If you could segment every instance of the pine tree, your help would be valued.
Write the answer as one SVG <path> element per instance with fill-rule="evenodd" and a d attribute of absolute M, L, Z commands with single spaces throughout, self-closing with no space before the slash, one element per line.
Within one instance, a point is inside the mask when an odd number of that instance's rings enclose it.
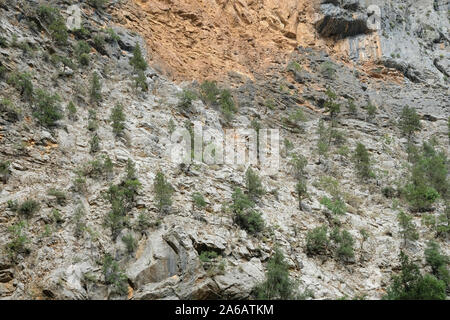
<path fill-rule="evenodd" d="M 416 111 L 416 109 L 411 107 L 405 106 L 402 110 L 401 117 L 400 115 L 399 127 L 403 135 L 407 137 L 409 142 L 411 140 L 415 132 L 420 131 L 422 127 L 420 122 L 420 118 Z"/>
<path fill-rule="evenodd" d="M 414 241 L 419 239 L 419 235 L 416 228 L 415 224 L 412 221 L 412 217 L 402 211 L 400 211 L 397 217 L 401 228 L 401 233 L 404 240 L 404 246 L 406 246 L 407 240 L 409 240 Z"/>
<path fill-rule="evenodd" d="M 146 70 L 148 66 L 144 58 L 143 58 L 141 49 L 139 43 L 137 43 L 133 51 L 133 56 L 130 60 L 130 64 L 133 66 L 135 71 L 144 71 Z"/>
<path fill-rule="evenodd" d="M 167 212 L 172 204 L 172 199 L 171 199 L 174 189 L 166 179 L 162 171 L 158 171 L 155 178 L 154 184 L 155 200 L 157 207 L 160 212 Z"/>
<path fill-rule="evenodd" d="M 276 300 L 279 299 L 283 300 L 295 299 L 296 295 L 295 284 L 289 277 L 289 267 L 282 252 L 277 248 L 274 255 L 269 260 L 267 265 L 266 280 L 254 289 L 255 295 L 258 299 Z"/>

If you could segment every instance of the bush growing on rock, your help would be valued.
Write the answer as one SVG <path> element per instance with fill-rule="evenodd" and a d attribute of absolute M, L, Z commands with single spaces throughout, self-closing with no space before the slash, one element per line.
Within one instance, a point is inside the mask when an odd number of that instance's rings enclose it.
<path fill-rule="evenodd" d="M 166 179 L 162 171 L 158 171 L 155 178 L 153 186 L 155 194 L 155 200 L 157 207 L 160 212 L 167 212 L 172 204 L 172 195 L 174 190 L 170 183 Z"/>
<path fill-rule="evenodd" d="M 427 243 L 427 247 L 424 252 L 426 261 L 432 268 L 432 272 L 439 280 L 443 280 L 448 287 L 450 284 L 450 273 L 448 267 L 447 267 L 450 261 L 449 257 L 442 253 L 441 249 L 438 243 L 434 241 L 430 241 Z"/>
<path fill-rule="evenodd" d="M 208 263 L 217 258 L 218 256 L 218 254 L 214 251 L 203 251 L 199 256 L 200 261 L 202 261 L 204 263 Z"/>
<path fill-rule="evenodd" d="M 330 113 L 330 116 L 332 120 L 336 119 L 337 116 L 340 112 L 341 105 L 340 104 L 336 102 L 337 96 L 332 90 L 328 88 L 326 92 L 327 97 L 328 97 L 324 104 L 326 111 Z"/>
<path fill-rule="evenodd" d="M 264 221 L 261 216 L 261 213 L 253 209 L 254 205 L 253 201 L 248 198 L 242 191 L 240 188 L 236 188 L 232 195 L 232 201 L 231 208 L 235 215 L 234 218 L 234 222 L 244 229 L 248 231 L 249 233 L 256 234 L 264 229 Z"/>
<path fill-rule="evenodd" d="M 353 238 L 350 233 L 346 230 L 341 231 L 338 229 L 334 229 L 330 237 L 338 246 L 336 250 L 336 252 L 340 258 L 346 260 L 350 259 L 354 257 L 354 251 L 353 247 L 355 242 Z"/>
<path fill-rule="evenodd" d="M 421 130 L 422 126 L 420 122 L 420 118 L 416 111 L 416 109 L 412 107 L 406 106 L 402 109 L 402 110 L 399 123 L 398 124 L 402 134 L 408 138 L 408 140 L 411 140 L 415 133 Z"/>
<path fill-rule="evenodd" d="M 183 89 L 183 90 L 179 95 L 179 100 L 178 107 L 183 110 L 190 110 L 192 107 L 192 102 L 197 98 L 196 93 L 188 89 Z"/>
<path fill-rule="evenodd" d="M 301 207 L 302 201 L 308 195 L 307 190 L 307 185 L 305 179 L 299 179 L 295 187 L 295 190 L 297 195 L 299 206 L 299 210 L 302 210 L 302 205 Z"/>
<path fill-rule="evenodd" d="M 80 237 L 84 232 L 86 229 L 86 225 L 85 218 L 86 214 L 85 209 L 81 202 L 79 202 L 79 203 L 75 209 L 73 214 L 72 216 L 72 220 L 74 224 L 74 233 L 76 237 Z"/>
<path fill-rule="evenodd" d="M 77 43 L 74 50 L 75 54 L 80 65 L 85 66 L 89 65 L 90 59 L 90 58 L 89 54 L 91 49 L 89 45 L 86 41 L 81 40 L 77 42 Z"/>
<path fill-rule="evenodd" d="M 47 194 L 51 196 L 55 197 L 56 201 L 59 205 L 63 205 L 66 203 L 67 197 L 66 193 L 64 191 L 53 188 L 52 188 L 48 190 Z"/>
<path fill-rule="evenodd" d="M 249 197 L 254 201 L 265 193 L 265 191 L 262 185 L 261 180 L 257 173 L 253 171 L 251 167 L 249 167 L 246 172 L 245 175 L 245 182 Z"/>
<path fill-rule="evenodd" d="M 141 70 L 137 72 L 137 76 L 134 78 L 135 82 L 135 89 L 140 88 L 142 92 L 147 92 L 149 88 L 146 78 L 145 73 Z"/>
<path fill-rule="evenodd" d="M 304 179 L 306 174 L 306 173 L 305 169 L 308 163 L 307 159 L 302 155 L 300 154 L 292 154 L 289 163 L 294 178 L 298 180 L 300 179 Z"/>
<path fill-rule="evenodd" d="M 212 105 L 216 104 L 218 95 L 220 94 L 220 90 L 217 86 L 216 82 L 214 81 L 210 81 L 206 80 L 201 84 L 200 89 L 200 94 L 201 98 L 204 103 Z"/>
<path fill-rule="evenodd" d="M 412 220 L 413 218 L 409 215 L 405 213 L 402 211 L 400 211 L 397 217 L 399 224 L 401 228 L 401 233 L 404 240 L 404 244 L 406 247 L 407 240 L 414 241 L 419 239 L 419 235 L 415 225 Z"/>
<path fill-rule="evenodd" d="M 322 227 L 317 227 L 307 233 L 306 240 L 306 248 L 308 255 L 326 254 L 330 241 L 327 234 L 327 226 L 320 226 Z"/>
<path fill-rule="evenodd" d="M 68 117 L 70 120 L 75 121 L 77 120 L 77 114 L 76 116 L 77 110 L 75 105 L 71 100 L 67 106 L 67 109 Z"/>
<path fill-rule="evenodd" d="M 391 280 L 391 284 L 387 291 L 387 294 L 382 298 L 389 300 L 446 300 L 446 286 L 444 282 L 435 278 L 435 277 L 429 274 L 422 275 L 419 270 L 419 268 L 414 262 L 410 261 L 408 257 L 402 250 L 400 254 L 401 267 L 401 271 L 399 275 L 392 276 Z"/>
<path fill-rule="evenodd" d="M 28 253 L 29 251 L 26 245 L 30 242 L 29 238 L 25 234 L 25 230 L 27 226 L 26 221 L 21 221 L 9 227 L 8 230 L 11 236 L 11 240 L 6 245 L 6 250 L 9 256 L 14 259 L 18 254 Z"/>
<path fill-rule="evenodd" d="M 7 80 L 7 83 L 13 86 L 18 90 L 19 90 L 21 95 L 25 100 L 30 101 L 32 100 L 33 96 L 33 85 L 31 81 L 31 74 L 27 73 L 20 73 L 14 72 L 9 75 L 9 76 Z"/>
<path fill-rule="evenodd" d="M 19 120 L 22 114 L 22 113 L 21 109 L 13 105 L 13 103 L 8 99 L 4 99 L 0 100 L 0 113 L 4 119 L 14 122 Z"/>
<path fill-rule="evenodd" d="M 18 213 L 19 213 L 28 217 L 29 217 L 38 211 L 39 211 L 40 207 L 40 205 L 38 201 L 31 199 L 27 199 L 29 200 L 25 200 L 22 204 L 19 205 L 17 209 Z"/>
<path fill-rule="evenodd" d="M 50 6 L 44 5 L 38 6 L 37 13 L 38 17 L 47 25 L 53 39 L 56 43 L 60 45 L 64 45 L 67 43 L 68 33 L 65 21 L 58 9 Z"/>
<path fill-rule="evenodd" d="M 289 300 L 297 298 L 296 285 L 294 281 L 290 279 L 289 272 L 289 267 L 281 250 L 277 248 L 273 256 L 269 260 L 267 264 L 266 280 L 254 288 L 254 294 L 257 299 L 272 300 Z"/>
<path fill-rule="evenodd" d="M 198 192 L 195 192 L 192 196 L 192 198 L 194 206 L 200 209 L 201 209 L 205 208 L 207 204 L 203 196 L 203 195 Z"/>
<path fill-rule="evenodd" d="M 134 238 L 132 234 L 127 234 L 129 235 L 124 235 L 122 238 L 122 240 L 126 246 L 127 250 L 127 252 L 131 254 L 132 253 L 136 250 L 137 246 L 137 242 L 135 238 Z"/>
<path fill-rule="evenodd" d="M 354 152 L 353 158 L 355 165 L 357 171 L 360 177 L 365 178 L 370 178 L 374 176 L 374 174 L 371 169 L 370 160 L 369 154 L 366 148 L 362 143 L 358 143 L 356 148 Z"/>
<path fill-rule="evenodd" d="M 326 207 L 332 214 L 337 215 L 341 215 L 345 214 L 347 209 L 346 208 L 345 202 L 338 196 L 334 196 L 333 199 L 331 199 L 327 197 L 322 197 L 320 201 L 320 203 Z"/>
<path fill-rule="evenodd" d="M 116 137 L 118 137 L 122 135 L 125 128 L 125 119 L 126 121 L 125 115 L 123 112 L 123 107 L 121 104 L 117 104 L 112 110 L 110 118 L 112 129 L 113 127 L 113 132 Z"/>
<path fill-rule="evenodd" d="M 100 149 L 100 139 L 97 134 L 94 134 L 94 135 L 91 139 L 89 143 L 90 143 L 90 153 L 93 154 L 97 153 Z"/>
<path fill-rule="evenodd" d="M 102 85 L 100 81 L 100 78 L 97 72 L 94 72 L 91 79 L 91 83 L 90 94 L 91 102 L 95 103 L 99 103 L 102 99 L 101 91 L 102 87 Z"/>
<path fill-rule="evenodd" d="M 10 162 L 8 161 L 0 161 L 0 178 L 3 183 L 7 183 L 9 179 L 11 173 L 10 166 Z"/>
<path fill-rule="evenodd" d="M 233 117 L 233 116 L 235 112 L 236 114 L 237 110 L 235 103 L 231 94 L 230 90 L 226 89 L 225 89 L 221 91 L 219 98 L 219 102 L 221 109 L 221 110 L 227 121 L 231 121 Z"/>
<path fill-rule="evenodd" d="M 61 98 L 56 94 L 51 94 L 43 90 L 39 89 L 36 92 L 36 97 L 34 107 L 33 115 L 38 121 L 41 125 L 47 127 L 51 127 L 55 126 L 57 121 L 63 118 L 60 104 Z"/>
<path fill-rule="evenodd" d="M 148 66 L 144 58 L 143 57 L 141 49 L 139 44 L 137 43 L 133 51 L 133 56 L 130 60 L 130 65 L 133 66 L 133 67 L 135 71 L 144 71 L 146 70 Z"/>
<path fill-rule="evenodd" d="M 126 295 L 128 292 L 127 278 L 125 274 L 118 264 L 110 254 L 105 254 L 103 261 L 103 265 L 102 269 L 106 284 L 112 287 L 114 292 L 120 295 Z"/>
<path fill-rule="evenodd" d="M 330 79 L 334 79 L 336 72 L 335 64 L 329 61 L 325 61 L 327 62 L 323 62 L 320 66 L 320 70 L 322 74 L 326 77 Z"/>

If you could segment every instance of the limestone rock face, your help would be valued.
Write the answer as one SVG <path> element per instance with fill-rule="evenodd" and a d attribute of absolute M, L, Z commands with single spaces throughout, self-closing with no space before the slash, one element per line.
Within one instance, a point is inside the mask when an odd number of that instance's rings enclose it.
<path fill-rule="evenodd" d="M 397 127 L 404 106 L 416 107 L 422 127 L 413 140 L 417 147 L 430 140 L 448 157 L 449 73 L 447 1 L 260 0 L 173 1 L 153 0 L 112 1 L 102 10 L 96 10 L 84 1 L 74 1 L 82 11 L 84 30 L 70 31 L 66 45 L 57 45 L 44 23 L 35 17 L 39 1 L 0 1 L 0 262 L 0 299 L 249 299 L 255 286 L 264 281 L 268 262 L 277 247 L 283 252 L 292 279 L 298 284 L 298 291 L 312 290 L 315 299 L 335 299 L 346 297 L 382 298 L 393 275 L 399 271 L 398 254 L 402 248 L 425 273 L 430 271 L 423 254 L 429 239 L 437 241 L 445 254 L 450 255 L 449 237 L 440 237 L 419 212 L 411 215 L 420 239 L 404 244 L 397 217 L 399 211 L 411 212 L 408 205 L 399 194 L 410 175 L 406 140 Z M 277 170 L 268 173 L 261 162 L 252 167 L 260 177 L 265 194 L 256 200 L 254 209 L 259 211 L 266 227 L 256 235 L 235 222 L 231 196 L 237 187 L 247 192 L 245 177 L 246 165 L 197 161 L 181 165 L 172 159 L 174 129 L 188 128 L 192 121 L 215 133 L 203 141 L 203 146 L 215 146 L 213 138 L 229 129 L 267 128 L 280 130 L 280 156 Z M 354 240 L 354 257 L 341 260 L 331 244 L 327 254 L 312 257 L 306 250 L 307 232 L 322 225 L 347 230 Z M 51 128 L 40 124 L 35 115 L 37 104 L 27 100 L 15 75 L 27 75 L 36 93 L 41 88 L 51 95 L 58 94 L 61 117 Z M 125 207 L 126 213 L 118 231 L 111 228 L 112 199 L 108 197 L 111 186 L 123 186 L 128 180 L 126 169 L 129 158 L 133 162 L 140 184 L 133 200 Z M 320 124 L 330 128 L 330 116 L 325 110 L 328 88 L 335 92 L 341 110 L 332 128 L 334 135 L 327 156 L 319 154 Z M 215 80 L 237 106 L 229 120 L 221 105 L 200 99 L 200 84 L 205 79 Z M 174 189 L 170 211 L 159 211 L 153 182 L 160 170 Z M 356 174 L 353 156 L 358 142 L 366 145 L 375 177 L 363 180 Z M 293 154 L 302 155 L 307 161 L 304 171 L 308 196 L 299 203 L 292 161 Z M 324 197 L 333 197 L 335 184 L 346 207 L 344 215 L 334 216 L 323 204 Z M 129 62 L 138 43 L 150 66 L 140 75 Z M 113 132 L 111 117 L 114 106 L 121 104 L 125 118 L 121 136 Z M 14 208 L 29 198 L 39 202 L 39 209 L 28 215 Z M 75 50 L 84 40 L 89 47 L 89 65 L 82 65 Z M 93 101 L 91 91 L 94 71 L 101 82 L 101 100 Z M 197 93 L 189 109 L 179 106 L 186 88 Z M 432 214 L 436 218 L 446 212 L 443 196 L 435 203 Z M 51 3 L 67 18 L 69 1 L 58 0 Z M 207 205 L 200 208 L 193 203 L 193 193 L 201 193 Z M 149 85 L 146 92 L 136 86 L 137 75 Z M 106 155 L 112 161 L 112 170 L 103 165 Z M 70 101 L 76 106 L 76 117 L 68 111 Z M 105 257 L 114 262 L 107 267 Z M 364 239 L 362 229 L 370 235 Z"/>

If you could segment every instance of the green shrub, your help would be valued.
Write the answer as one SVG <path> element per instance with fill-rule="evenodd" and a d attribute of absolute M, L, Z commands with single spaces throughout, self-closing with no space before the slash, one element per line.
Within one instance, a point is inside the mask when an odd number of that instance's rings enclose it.
<path fill-rule="evenodd" d="M 26 216 L 29 217 L 33 214 L 40 210 L 40 206 L 39 202 L 36 201 L 31 199 L 30 201 L 30 199 L 23 202 L 23 203 L 18 206 L 17 211 L 21 214 Z"/>
<path fill-rule="evenodd" d="M 160 212 L 168 212 L 172 203 L 172 195 L 174 190 L 170 183 L 166 179 L 162 171 L 158 171 L 155 178 L 153 186 L 154 187 L 155 197 L 156 206 Z"/>
<path fill-rule="evenodd" d="M 264 282 L 256 286 L 254 290 L 254 294 L 257 299 L 272 300 L 280 299 L 283 300 L 289 300 L 297 298 L 296 286 L 295 282 L 290 279 L 289 272 L 289 266 L 284 257 L 283 253 L 277 248 L 274 255 L 269 260 L 267 264 L 267 270 L 265 280 Z"/>
<path fill-rule="evenodd" d="M 389 300 L 445 300 L 446 298 L 445 283 L 431 275 L 427 274 L 424 277 L 420 272 L 418 266 L 412 262 L 410 262 L 408 256 L 402 252 L 400 253 L 401 269 L 400 274 L 392 276 L 391 280 L 391 284 L 387 291 L 387 295 L 382 298 Z"/>
<path fill-rule="evenodd" d="M 114 41 L 116 42 L 120 40 L 120 38 L 112 28 L 108 28 L 107 27 L 106 32 L 108 36 L 107 41 L 114 42 Z"/>
<path fill-rule="evenodd" d="M 402 211 L 400 211 L 397 217 L 399 224 L 401 228 L 401 233 L 404 240 L 404 244 L 406 247 L 406 244 L 407 240 L 414 241 L 419 239 L 419 235 L 417 231 L 416 227 L 412 220 L 413 218 L 409 215 L 405 213 Z"/>
<path fill-rule="evenodd" d="M 382 188 L 382 194 L 387 198 L 392 198 L 396 196 L 397 194 L 397 192 L 393 187 L 389 186 L 387 187 Z"/>
<path fill-rule="evenodd" d="M 289 71 L 296 72 L 300 72 L 302 69 L 301 65 L 296 61 L 290 61 L 287 67 L 288 72 Z"/>
<path fill-rule="evenodd" d="M 330 79 L 334 79 L 336 72 L 336 67 L 333 62 L 327 61 L 325 62 L 323 62 L 320 66 L 320 70 L 322 74 L 326 77 Z"/>
<path fill-rule="evenodd" d="M 49 25 L 49 30 L 54 41 L 59 45 L 65 45 L 67 44 L 68 36 L 68 31 L 64 20 L 60 15 L 56 20 Z"/>
<path fill-rule="evenodd" d="M 216 259 L 218 256 L 218 254 L 214 251 L 204 251 L 199 255 L 199 259 L 204 263 L 207 263 L 211 261 L 212 260 Z"/>
<path fill-rule="evenodd" d="M 54 196 L 56 200 L 59 205 L 63 205 L 66 203 L 67 197 L 66 193 L 64 191 L 53 188 L 52 188 L 48 190 L 47 194 L 51 196 Z"/>
<path fill-rule="evenodd" d="M 252 209 L 245 212 L 241 212 L 237 213 L 236 212 L 235 221 L 238 225 L 252 234 L 255 234 L 262 231 L 264 228 L 264 221 L 261 215 L 261 213 L 255 210 Z"/>
<path fill-rule="evenodd" d="M 11 73 L 7 79 L 7 83 L 13 86 L 18 90 L 19 90 L 21 95 L 24 99 L 29 101 L 32 100 L 33 94 L 33 85 L 31 81 L 31 74 L 27 73 Z"/>
<path fill-rule="evenodd" d="M 349 232 L 345 230 L 342 231 L 342 232 L 337 229 L 334 229 L 332 235 L 331 233 L 331 238 L 338 246 L 336 252 L 341 259 L 349 259 L 354 257 L 354 252 L 353 247 L 355 242 L 353 238 Z"/>
<path fill-rule="evenodd" d="M 91 37 L 91 34 L 89 30 L 82 25 L 81 26 L 81 27 L 77 29 L 73 29 L 72 32 L 76 37 L 76 38 L 81 39 L 87 39 Z"/>
<path fill-rule="evenodd" d="M 58 9 L 50 6 L 44 5 L 40 5 L 37 10 L 37 14 L 42 21 L 47 25 L 51 35 L 53 39 L 56 43 L 60 45 L 64 45 L 67 43 L 68 33 L 64 18 L 63 18 Z"/>
<path fill-rule="evenodd" d="M 123 112 L 123 107 L 121 104 L 117 104 L 112 110 L 110 118 L 112 129 L 113 127 L 113 132 L 116 137 L 121 136 L 123 133 L 124 128 L 125 130 L 125 119 L 126 121 L 125 115 Z"/>
<path fill-rule="evenodd" d="M 412 138 L 414 134 L 422 129 L 422 126 L 420 122 L 420 118 L 416 111 L 416 109 L 412 107 L 405 106 L 402 110 L 402 111 L 398 125 L 402 134 L 408 138 L 409 141 Z"/>
<path fill-rule="evenodd" d="M 214 105 L 217 103 L 218 95 L 220 94 L 220 90 L 219 90 L 215 81 L 210 81 L 206 80 L 201 84 L 200 89 L 200 95 L 203 102 L 207 104 Z"/>
<path fill-rule="evenodd" d="M 376 106 L 371 103 L 368 103 L 365 108 L 368 116 L 371 118 L 373 118 L 375 115 L 377 111 L 377 110 Z"/>
<path fill-rule="evenodd" d="M 80 65 L 86 66 L 89 65 L 90 58 L 89 54 L 91 50 L 90 46 L 89 45 L 86 41 L 81 40 L 79 41 L 78 41 L 75 47 L 74 52 Z"/>
<path fill-rule="evenodd" d="M 93 37 L 94 46 L 97 50 L 98 51 L 104 51 L 104 48 L 106 44 L 104 36 L 100 34 L 98 34 Z"/>
<path fill-rule="evenodd" d="M 240 188 L 236 188 L 232 196 L 232 202 L 231 208 L 235 214 L 234 218 L 234 222 L 247 231 L 252 234 L 256 234 L 264 229 L 264 221 L 258 211 L 252 209 L 255 204 L 242 192 Z"/>
<path fill-rule="evenodd" d="M 5 77 L 7 73 L 8 69 L 7 71 L 6 67 L 0 64 L 0 79 L 4 79 L 7 77 Z"/>
<path fill-rule="evenodd" d="M 97 179 L 101 177 L 105 177 L 109 176 L 112 172 L 112 164 L 111 160 L 108 155 L 103 155 L 101 158 L 99 157 L 86 163 L 79 170 L 78 168 L 78 173 L 80 176 L 94 178 L 92 179 Z"/>
<path fill-rule="evenodd" d="M 19 254 L 28 253 L 29 251 L 27 245 L 30 241 L 25 234 L 25 230 L 27 226 L 26 221 L 21 221 L 9 227 L 8 230 L 11 235 L 11 241 L 6 244 L 6 250 L 8 254 L 11 258 L 15 258 Z"/>
<path fill-rule="evenodd" d="M 52 209 L 50 219 L 51 217 L 51 221 L 56 224 L 62 224 L 60 223 L 64 222 L 64 218 L 62 216 L 60 211 L 56 209 Z"/>
<path fill-rule="evenodd" d="M 219 102 L 221 109 L 222 113 L 224 114 L 225 118 L 227 121 L 231 121 L 233 116 L 237 111 L 237 109 L 234 101 L 230 91 L 226 89 L 225 89 L 221 91 L 219 98 Z"/>
<path fill-rule="evenodd" d="M 245 175 L 245 182 L 248 193 L 250 199 L 255 200 L 261 196 L 265 193 L 265 191 L 262 185 L 261 180 L 256 172 L 253 171 L 251 167 L 249 167 L 246 172 Z"/>
<path fill-rule="evenodd" d="M 290 168 L 294 178 L 298 180 L 300 179 L 304 179 L 306 174 L 306 173 L 305 169 L 308 163 L 306 158 L 303 155 L 299 154 L 292 154 L 289 163 Z"/>
<path fill-rule="evenodd" d="M 184 110 L 190 110 L 192 107 L 192 102 L 197 98 L 196 93 L 188 89 L 183 89 L 183 90 L 179 95 L 179 100 L 178 107 Z"/>
<path fill-rule="evenodd" d="M 145 74 L 143 71 L 139 70 L 137 73 L 137 75 L 134 79 L 135 81 L 135 85 L 136 89 L 139 88 L 140 88 L 142 92 L 147 92 L 149 88 L 146 78 Z"/>
<path fill-rule="evenodd" d="M 369 153 L 365 147 L 362 143 L 358 143 L 356 148 L 354 152 L 353 158 L 358 175 L 363 178 L 369 178 L 374 177 L 374 175 L 371 169 Z"/>
<path fill-rule="evenodd" d="M 126 246 L 127 250 L 128 253 L 132 253 L 136 250 L 137 246 L 137 242 L 135 238 L 134 238 L 132 234 L 127 234 L 129 235 L 124 235 L 122 238 L 122 240 Z"/>
<path fill-rule="evenodd" d="M 74 121 L 77 120 L 77 114 L 76 116 L 77 110 L 75 105 L 72 101 L 67 105 L 67 109 L 68 117 L 69 119 Z"/>
<path fill-rule="evenodd" d="M 348 105 L 347 106 L 348 110 L 352 115 L 356 115 L 357 111 L 357 107 L 353 99 L 349 99 L 348 101 Z"/>
<path fill-rule="evenodd" d="M 41 125 L 47 127 L 51 127 L 55 126 L 57 121 L 63 118 L 63 115 L 61 111 L 60 100 L 61 102 L 59 95 L 55 94 L 53 95 L 39 88 L 36 92 L 36 96 L 34 108 L 33 115 Z"/>
<path fill-rule="evenodd" d="M 99 144 L 100 140 L 97 134 L 94 134 L 90 141 L 90 153 L 93 154 L 97 153 L 100 149 L 100 145 Z"/>
<path fill-rule="evenodd" d="M 80 202 L 75 209 L 75 210 L 72 217 L 73 222 L 75 226 L 74 231 L 76 237 L 80 237 L 84 232 L 86 230 L 86 226 L 85 219 L 86 214 L 84 206 Z"/>
<path fill-rule="evenodd" d="M 450 262 L 449 257 L 442 253 L 440 247 L 438 243 L 434 241 L 430 241 L 427 243 L 427 247 L 424 252 L 426 261 L 432 268 L 432 273 L 440 280 L 444 281 L 448 287 L 450 284 L 450 275 L 449 271 L 447 267 Z"/>
<path fill-rule="evenodd" d="M 203 196 L 203 195 L 198 192 L 196 192 L 192 194 L 192 199 L 194 204 L 197 208 L 201 209 L 205 208 L 207 204 Z"/>
<path fill-rule="evenodd" d="M 296 126 L 303 131 L 303 127 L 301 123 L 307 121 L 307 118 L 301 108 L 297 108 L 295 112 L 290 114 L 288 117 L 283 120 L 288 123 Z"/>
<path fill-rule="evenodd" d="M 11 173 L 10 166 L 10 162 L 8 161 L 0 161 L 0 179 L 3 183 L 7 183 L 7 182 L 9 179 Z"/>
<path fill-rule="evenodd" d="M 7 48 L 9 45 L 7 39 L 4 37 L 0 37 L 0 47 L 3 48 Z"/>
<path fill-rule="evenodd" d="M 325 125 L 323 119 L 320 119 L 318 125 L 317 134 L 318 132 L 319 138 L 317 142 L 317 150 L 319 157 L 328 158 L 328 155 L 330 147 L 329 140 L 330 142 L 329 133 L 329 129 L 325 127 Z"/>
<path fill-rule="evenodd" d="M 295 190 L 298 198 L 299 206 L 299 210 L 302 210 L 302 205 L 301 207 L 302 201 L 308 195 L 307 190 L 307 185 L 305 180 L 304 179 L 300 179 L 297 183 L 295 187 Z"/>
<path fill-rule="evenodd" d="M 110 254 L 105 254 L 103 261 L 103 267 L 102 269 L 105 280 L 105 283 L 113 288 L 114 292 L 120 295 L 125 295 L 128 293 L 128 289 L 127 278 L 125 274 L 119 266 L 117 260 L 116 262 Z"/>
<path fill-rule="evenodd" d="M 329 245 L 329 241 L 327 233 L 327 226 L 320 226 L 322 227 L 317 227 L 307 233 L 306 242 L 306 248 L 308 255 L 325 254 Z"/>
<path fill-rule="evenodd" d="M 323 205 L 334 214 L 337 215 L 342 215 L 346 213 L 346 206 L 344 201 L 339 197 L 333 197 L 333 199 L 331 199 L 327 197 L 322 197 L 320 201 L 321 204 Z"/>
<path fill-rule="evenodd" d="M 327 89 L 326 94 L 327 95 L 327 99 L 324 104 L 326 111 L 330 113 L 330 116 L 332 120 L 334 120 L 340 112 L 340 108 L 341 106 L 340 104 L 336 102 L 337 96 L 331 89 Z"/>
<path fill-rule="evenodd" d="M 133 56 L 130 60 L 130 65 L 133 66 L 135 71 L 140 71 L 138 70 L 144 71 L 146 70 L 148 66 L 144 58 L 143 58 L 141 49 L 139 44 L 136 44 L 133 51 Z"/>
<path fill-rule="evenodd" d="M 99 103 L 102 99 L 101 91 L 102 87 L 102 85 L 100 81 L 100 78 L 97 72 L 94 72 L 91 79 L 91 83 L 90 94 L 91 102 L 95 103 Z"/>
<path fill-rule="evenodd" d="M 428 186 L 423 183 L 416 184 L 414 183 L 410 183 L 404 188 L 404 192 L 405 196 L 413 211 L 427 211 L 431 210 L 432 205 L 439 197 L 439 193 L 433 188 Z"/>

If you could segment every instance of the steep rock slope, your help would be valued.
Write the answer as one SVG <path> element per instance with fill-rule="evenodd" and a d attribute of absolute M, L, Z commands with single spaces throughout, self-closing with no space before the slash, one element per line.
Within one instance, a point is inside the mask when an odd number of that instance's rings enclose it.
<path fill-rule="evenodd" d="M 0 6 L 1 32 L 8 45 L 0 48 L 1 64 L 6 70 L 0 81 L 1 99 L 8 98 L 22 113 L 15 119 L 2 108 L 0 135 L 1 160 L 10 162 L 10 171 L 0 193 L 0 244 L 3 249 L 15 238 L 11 228 L 20 221 L 27 221 L 22 231 L 29 240 L 25 250 L 12 259 L 3 250 L 0 261 L 0 297 L 21 299 L 168 299 L 249 298 L 254 285 L 264 280 L 265 265 L 277 245 L 284 252 L 292 277 L 299 281 L 299 290 L 310 289 L 316 299 L 364 296 L 376 300 L 385 293 L 391 277 L 399 269 L 398 254 L 401 247 L 426 271 L 423 255 L 426 241 L 434 238 L 449 255 L 448 237 L 436 238 L 419 213 L 413 216 L 420 238 L 404 246 L 397 220 L 399 210 L 409 211 L 404 200 L 387 198 L 382 194 L 383 187 L 402 186 L 409 173 L 405 142 L 395 125 L 403 105 L 417 106 L 423 128 L 415 141 L 417 145 L 434 137 L 448 157 L 448 92 L 438 72 L 429 85 L 421 78 L 416 82 L 404 76 L 404 70 L 373 60 L 364 63 L 338 48 L 358 38 L 375 37 L 374 33 L 344 36 L 337 39 L 322 38 L 316 28 L 326 12 L 306 1 L 282 1 L 280 6 L 270 1 L 212 1 L 199 8 L 196 1 L 112 1 L 105 11 L 95 9 L 85 4 L 81 6 L 88 35 L 70 34 L 67 46 L 57 46 L 45 30 L 33 24 L 37 2 L 8 1 Z M 248 128 L 255 119 L 264 127 L 280 129 L 280 136 L 287 141 L 281 148 L 280 171 L 269 175 L 258 167 L 266 194 L 255 204 L 266 224 L 265 231 L 256 236 L 237 226 L 228 207 L 235 187 L 245 188 L 245 167 L 236 165 L 209 165 L 197 162 L 188 167 L 171 162 L 169 146 L 171 126 L 184 127 L 187 121 L 201 121 L 205 129 L 226 127 Z M 34 105 L 8 80 L 11 74 L 29 72 L 33 86 L 60 95 L 64 110 L 72 100 L 77 106 L 76 121 L 69 112 L 50 129 L 41 126 L 33 115 Z M 142 184 L 127 214 L 127 220 L 117 236 L 104 222 L 112 208 L 106 194 L 111 184 L 118 185 L 125 179 L 128 158 L 135 163 L 137 177 Z M 183 88 L 198 89 L 197 80 L 216 79 L 229 87 L 238 109 L 231 121 L 226 121 L 219 109 L 196 98 L 187 112 L 178 106 Z M 308 255 L 305 247 L 307 232 L 321 225 L 338 226 L 354 237 L 354 257 L 344 261 L 331 251 L 321 256 Z M 332 145 L 327 160 L 317 154 L 319 119 L 330 122 L 324 110 L 327 86 L 335 92 L 343 108 L 335 126 L 345 139 L 341 145 Z M 175 190 L 171 214 L 160 214 L 155 201 L 153 185 L 157 170 L 162 170 Z M 129 65 L 133 48 L 139 43 L 143 49 L 146 43 L 151 64 L 144 74 L 150 90 L 144 92 L 135 88 L 133 67 Z M 290 162 L 292 152 L 307 158 L 306 174 L 309 196 L 299 208 Z M 376 178 L 365 181 L 358 179 L 350 154 L 361 141 L 370 153 Z M 333 216 L 319 201 L 325 196 L 332 197 L 335 182 L 347 207 L 343 216 Z M 89 44 L 90 65 L 66 67 L 54 55 L 66 57 L 77 63 L 76 43 L 83 39 Z M 110 119 L 114 105 L 122 104 L 126 116 L 124 136 L 114 137 Z M 39 201 L 40 209 L 28 217 L 11 209 L 11 201 L 22 203 L 26 198 Z M 91 80 L 95 70 L 102 84 L 101 99 L 98 103 L 90 98 Z M 206 208 L 200 210 L 192 204 L 192 192 L 201 192 L 206 200 Z M 113 163 L 112 172 L 94 170 L 106 155 Z M 199 257 L 206 251 L 215 251 L 220 258 L 205 263 Z M 64 190 L 66 201 L 58 202 L 48 189 Z M 435 204 L 434 216 L 444 213 L 445 203 L 442 199 Z M 326 1 L 345 10 L 363 10 L 334 1 Z M 137 242 L 131 253 L 124 239 L 131 235 Z M 294 120 L 299 108 L 306 115 L 304 123 Z M 55 1 L 64 15 L 68 1 Z M 92 152 L 92 140 L 96 135 L 99 140 L 97 151 Z M 99 34 L 108 40 L 100 47 L 95 39 Z M 357 107 L 355 112 L 347 108 L 350 98 Z M 108 254 L 114 259 L 117 269 L 104 258 Z M 161 73 L 186 82 L 176 84 Z M 123 25 L 139 31 L 143 37 L 126 29 Z M 369 114 L 366 107 L 375 106 L 375 114 Z M 116 289 L 119 282 L 126 285 L 125 291 Z M 226 57 L 226 47 L 237 53 Z M 85 180 L 80 189 L 80 168 Z M 151 221 L 142 227 L 141 216 Z M 370 236 L 363 242 L 362 228 Z M 110 37 L 106 31 L 110 27 L 116 36 Z M 55 208 L 61 216 L 55 219 Z"/>

